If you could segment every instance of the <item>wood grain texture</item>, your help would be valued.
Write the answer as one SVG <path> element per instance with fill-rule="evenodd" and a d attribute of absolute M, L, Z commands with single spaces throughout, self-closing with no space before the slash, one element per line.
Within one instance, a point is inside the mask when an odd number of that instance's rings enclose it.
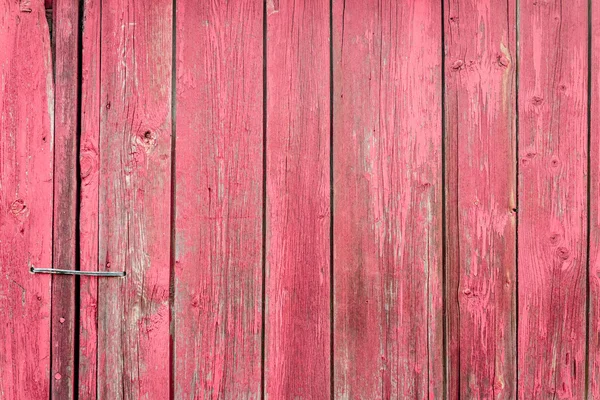
<path fill-rule="evenodd" d="M 369 1 L 333 0 L 334 100 L 334 279 L 335 285 L 334 316 L 335 399 L 439 398 L 443 397 L 442 240 L 442 60 L 441 2 L 435 0 Z"/>
<path fill-rule="evenodd" d="M 519 95 L 518 99 L 519 131 L 519 203 L 518 274 L 519 322 L 518 343 L 519 397 L 526 399 L 558 397 L 578 399 L 584 398 L 585 374 L 586 301 L 587 133 L 587 1 L 577 0 L 567 4 L 560 1 L 520 1 L 519 6 Z"/>
<path fill-rule="evenodd" d="M 450 399 L 467 398 L 515 399 L 516 394 L 516 123 L 516 5 L 513 0 L 497 1 L 445 0 L 445 28 L 446 122 L 446 153 L 447 281 L 448 343 L 448 394 Z"/>
<path fill-rule="evenodd" d="M 83 0 L 82 21 L 81 55 L 82 59 L 81 82 L 81 131 L 79 160 L 81 185 L 79 219 L 79 235 L 80 269 L 86 271 L 98 271 L 98 229 L 99 181 L 100 99 L 100 34 L 101 0 Z M 80 399 L 95 399 L 97 395 L 97 349 L 98 334 L 97 327 L 98 283 L 99 279 L 94 277 L 80 277 L 79 318 L 79 334 L 78 391 Z"/>
<path fill-rule="evenodd" d="M 53 37 L 55 45 L 54 81 L 55 87 L 54 204 L 53 268 L 76 269 L 77 223 L 78 137 L 78 85 L 79 7 L 78 2 L 67 0 L 55 0 L 53 4 Z M 52 340 L 52 366 L 51 397 L 57 399 L 74 399 L 75 349 L 75 330 L 77 326 L 75 319 L 75 277 L 67 275 L 53 275 L 52 280 L 52 320 L 51 324 Z"/>
<path fill-rule="evenodd" d="M 113 271 L 126 271 L 126 278 L 105 278 L 99 280 L 98 311 L 98 397 L 110 399 L 169 398 L 170 386 L 169 286 L 170 270 L 171 111 L 172 35 L 172 2 L 168 0 L 141 2 L 133 0 L 106 0 L 102 2 L 101 36 L 101 116 L 100 127 L 99 260 L 100 268 Z"/>
<path fill-rule="evenodd" d="M 43 1 L 39 0 L 24 4 L 12 1 L 2 1 L 0 16 L 0 321 L 0 399 L 48 399 L 50 394 L 50 332 L 51 280 L 48 275 L 33 275 L 28 271 L 32 266 L 50 268 L 52 263 L 52 232 L 54 99 L 50 39 Z"/>
<path fill-rule="evenodd" d="M 591 45 L 590 108 L 589 112 L 590 122 L 590 159 L 589 216 L 590 222 L 589 263 L 589 324 L 588 341 L 589 353 L 588 399 L 600 399 L 600 5 L 593 3 L 588 11 L 591 19 Z"/>
<path fill-rule="evenodd" d="M 175 398 L 232 398 L 259 399 L 261 388 L 262 264 L 263 164 L 263 89 L 263 2 L 259 0 L 200 2 L 192 0 L 177 0 L 177 7 L 176 185 L 174 330 L 175 360 Z"/>
<path fill-rule="evenodd" d="M 330 9 L 328 0 L 315 0 L 299 2 L 291 0 L 267 0 L 267 53 L 266 208 L 266 239 L 265 394 L 271 399 L 310 398 L 327 398 L 330 393 L 330 141 L 330 51 L 329 36 Z"/>

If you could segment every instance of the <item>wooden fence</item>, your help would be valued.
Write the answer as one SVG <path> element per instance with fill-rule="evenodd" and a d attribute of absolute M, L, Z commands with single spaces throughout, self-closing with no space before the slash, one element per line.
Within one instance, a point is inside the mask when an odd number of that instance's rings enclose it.
<path fill-rule="evenodd" d="M 592 0 L 56 0 L 1 0 L 0 7 L 0 399 L 261 399 L 579 399 L 600 397 L 600 3 Z M 126 277 L 98 277 L 31 273 L 45 268 L 124 272 Z"/>

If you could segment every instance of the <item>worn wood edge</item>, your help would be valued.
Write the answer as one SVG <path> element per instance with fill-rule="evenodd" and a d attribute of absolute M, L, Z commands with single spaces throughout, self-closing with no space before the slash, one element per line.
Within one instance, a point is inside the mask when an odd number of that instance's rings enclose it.
<path fill-rule="evenodd" d="M 77 222 L 79 198 L 78 185 L 78 127 L 79 117 L 78 94 L 79 76 L 78 72 L 79 36 L 79 3 L 60 0 L 53 3 L 53 34 L 55 49 L 55 128 L 54 169 L 54 217 L 53 268 L 78 268 L 77 245 Z M 78 325 L 76 318 L 75 303 L 76 281 L 74 277 L 52 276 L 52 364 L 51 397 L 59 399 L 70 399 L 75 397 L 75 384 L 77 367 L 75 363 L 76 332 Z"/>

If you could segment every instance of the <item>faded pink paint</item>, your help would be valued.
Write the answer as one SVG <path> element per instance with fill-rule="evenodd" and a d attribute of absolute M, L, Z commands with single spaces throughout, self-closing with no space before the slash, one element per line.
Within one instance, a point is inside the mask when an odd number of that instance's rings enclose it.
<path fill-rule="evenodd" d="M 550 0 L 332 0 L 294 0 L 177 1 L 177 32 L 173 32 L 173 0 L 84 0 L 81 21 L 77 1 L 5 0 L 0 13 L 0 320 L 0 398 L 72 398 L 77 384 L 79 398 L 329 398 L 442 398 L 586 398 L 600 398 L 600 205 L 600 72 L 600 41 L 592 40 L 592 66 L 588 69 L 587 11 L 592 12 L 592 38 L 600 28 L 600 8 L 581 0 L 565 4 Z M 74 267 L 79 232 L 81 270 L 127 270 L 127 278 L 80 278 L 80 321 L 75 321 L 74 278 L 31 275 L 28 267 Z M 56 110 L 47 15 L 54 19 Z M 77 80 L 81 79 L 81 147 L 77 149 Z M 588 72 L 591 76 L 590 153 L 587 134 Z M 176 102 L 176 152 L 172 148 L 172 100 Z M 589 379 L 586 375 L 586 310 L 589 314 Z M 587 212 L 590 216 L 589 275 L 586 270 Z M 79 323 L 79 365 L 74 365 L 75 331 Z M 446 177 L 442 172 L 442 141 L 445 137 Z M 176 69 L 176 99 L 172 99 L 172 71 Z M 80 211 L 76 209 L 77 183 L 81 183 Z M 83 27 L 82 52 L 77 48 L 80 23 Z M 588 211 L 587 158 L 591 161 Z M 75 176 L 78 149 L 81 177 Z M 446 261 L 442 256 L 445 224 Z M 515 49 L 519 26 L 519 61 Z"/>
<path fill-rule="evenodd" d="M 586 16 L 587 0 L 575 0 L 567 4 L 538 2 L 519 2 L 519 141 L 519 236 L 518 251 L 519 321 L 518 344 L 519 396 L 525 399 L 542 398 L 581 399 L 585 397 L 586 279 L 587 155 L 587 20 Z"/>
<path fill-rule="evenodd" d="M 174 297 L 174 398 L 234 398 L 261 399 L 262 262 L 263 143 L 262 74 L 263 0 L 253 0 L 211 3 L 193 0 L 178 0 L 177 5 L 177 90 L 176 189 Z"/>
<path fill-rule="evenodd" d="M 79 31 L 78 27 L 79 7 L 77 2 L 57 0 L 52 14 L 54 30 L 53 34 L 55 53 L 54 73 L 55 91 L 54 207 L 53 266 L 59 269 L 76 269 L 77 169 L 78 87 L 72 83 L 78 81 L 78 47 Z M 75 355 L 75 287 L 76 281 L 74 276 L 54 275 L 52 279 L 52 322 L 51 326 L 52 338 L 52 376 L 60 375 L 62 379 L 52 379 L 51 384 L 51 398 L 56 399 L 74 399 Z"/>
<path fill-rule="evenodd" d="M 103 0 L 101 8 L 101 57 L 99 211 L 99 262 L 101 270 L 126 271 L 126 278 L 105 278 L 98 281 L 98 398 L 106 399 L 137 398 L 170 398 L 170 314 L 169 310 L 171 218 L 171 140 L 172 4 L 171 0 L 138 1 L 134 0 Z"/>
<path fill-rule="evenodd" d="M 0 320 L 0 398 L 13 399 L 48 399 L 50 392 L 50 340 L 51 280 L 48 275 L 34 275 L 29 272 L 30 267 L 50 268 L 52 263 L 52 232 L 54 96 L 49 32 L 42 1 L 32 2 L 25 12 L 15 1 L 4 1 L 0 13 Z"/>
<path fill-rule="evenodd" d="M 594 4 L 591 8 L 591 27 L 592 31 L 591 52 L 591 79 L 590 86 L 591 90 L 590 117 L 590 177 L 590 196 L 589 211 L 590 215 L 589 274 L 589 322 L 588 344 L 589 348 L 589 376 L 588 380 L 589 392 L 588 396 L 592 399 L 600 399 L 600 39 L 600 7 Z"/>
<path fill-rule="evenodd" d="M 268 0 L 267 5 L 267 46 L 266 209 L 266 271 L 265 394 L 269 399 L 328 398 L 330 391 L 330 182 L 330 87 L 329 0 L 318 0 L 297 2 L 293 0 Z"/>
<path fill-rule="evenodd" d="M 79 231 L 80 243 L 80 269 L 86 271 L 95 271 L 99 270 L 98 259 L 99 174 L 100 106 L 100 0 L 84 0 L 83 7 L 82 57 L 81 110 L 80 167 L 81 186 L 80 191 Z M 97 399 L 97 366 L 98 334 L 97 328 L 98 320 L 98 278 L 90 277 L 80 277 L 79 361 L 79 374 L 78 391 L 80 399 Z"/>
<path fill-rule="evenodd" d="M 443 397 L 442 240 L 442 134 L 441 3 L 435 0 L 369 1 L 335 1 L 333 5 L 334 89 L 334 277 L 335 287 L 334 316 L 335 397 L 352 399 L 439 398 Z"/>
<path fill-rule="evenodd" d="M 446 78 L 446 153 L 447 295 L 446 304 L 448 315 L 448 395 L 450 399 L 473 398 L 514 399 L 516 395 L 516 170 L 516 5 L 514 1 L 445 0 Z"/>

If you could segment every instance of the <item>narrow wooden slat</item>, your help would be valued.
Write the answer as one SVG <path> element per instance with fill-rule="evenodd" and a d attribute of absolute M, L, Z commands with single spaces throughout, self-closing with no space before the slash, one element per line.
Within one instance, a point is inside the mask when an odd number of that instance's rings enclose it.
<path fill-rule="evenodd" d="M 126 271 L 126 278 L 105 278 L 98 281 L 98 398 L 106 399 L 137 398 L 169 399 L 170 386 L 169 317 L 171 146 L 172 1 L 104 0 L 102 4 L 101 29 L 101 117 L 100 126 L 99 261 L 101 270 Z"/>
<path fill-rule="evenodd" d="M 263 0 L 239 0 L 227 2 L 200 2 L 193 0 L 177 0 L 177 6 L 176 187 L 175 302 L 173 311 L 175 356 L 175 398 L 231 398 L 260 399 L 261 380 L 262 264 L 263 165 L 262 161 L 263 145 L 262 75 L 263 67 Z"/>
<path fill-rule="evenodd" d="M 330 392 L 330 168 L 330 46 L 329 42 L 330 16 L 329 0 L 296 1 L 290 0 L 267 0 L 267 58 L 266 203 L 266 250 L 265 393 L 270 399 L 327 398 Z"/>
<path fill-rule="evenodd" d="M 53 267 L 60 269 L 76 269 L 76 255 L 77 179 L 77 158 L 78 88 L 79 2 L 63 0 L 55 0 L 53 4 L 53 33 L 55 48 L 54 78 L 55 82 L 55 129 L 54 172 L 54 208 Z M 57 399 L 70 399 L 74 397 L 74 379 L 75 367 L 74 363 L 75 347 L 74 340 L 77 327 L 75 319 L 75 276 L 53 276 L 52 281 L 52 383 L 51 397 Z"/>
<path fill-rule="evenodd" d="M 596 2 L 588 11 L 591 15 L 591 46 L 590 107 L 589 111 L 590 123 L 590 159 L 589 216 L 590 220 L 589 267 L 589 278 L 590 298 L 588 343 L 589 349 L 589 371 L 588 384 L 589 390 L 588 394 L 590 399 L 600 399 L 600 6 Z"/>
<path fill-rule="evenodd" d="M 448 381 L 449 398 L 481 398 L 514 399 L 516 395 L 516 132 L 516 7 L 514 0 L 495 1 L 446 0 L 444 24 L 445 33 L 446 115 L 447 251 Z"/>
<path fill-rule="evenodd" d="M 50 268 L 52 260 L 53 138 L 53 101 L 52 64 L 49 32 L 43 4 L 42 0 L 27 2 L 4 1 L 0 13 L 0 321 L 0 399 L 48 399 L 50 392 L 50 332 L 51 280 L 49 275 L 34 275 L 29 272 L 31 266 Z"/>
<path fill-rule="evenodd" d="M 333 0 L 334 100 L 334 274 L 335 290 L 334 315 L 335 399 L 439 398 L 443 397 L 442 239 L 442 57 L 441 2 L 436 0 L 368 1 Z"/>
<path fill-rule="evenodd" d="M 80 252 L 80 269 L 84 271 L 98 271 L 98 200 L 99 178 L 100 82 L 100 0 L 86 0 L 82 3 L 83 11 L 81 50 L 82 63 L 81 80 L 81 127 L 80 150 L 80 170 L 81 186 L 79 218 Z M 80 277 L 80 307 L 79 336 L 78 391 L 80 399 L 95 399 L 97 391 L 97 344 L 98 336 L 97 327 L 98 277 Z"/>
<path fill-rule="evenodd" d="M 585 374 L 586 297 L 587 135 L 587 1 L 575 0 L 568 3 L 557 1 L 519 1 L 519 86 L 518 103 L 519 127 L 518 151 L 519 155 L 518 286 L 519 321 L 518 343 L 519 397 L 524 399 L 541 398 L 584 398 Z"/>

